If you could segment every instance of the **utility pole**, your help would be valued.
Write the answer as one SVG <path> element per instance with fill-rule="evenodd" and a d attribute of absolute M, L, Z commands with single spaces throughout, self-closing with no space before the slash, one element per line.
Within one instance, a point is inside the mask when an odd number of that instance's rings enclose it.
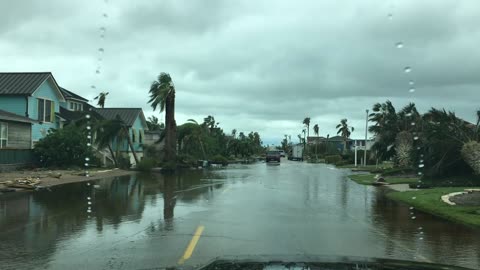
<path fill-rule="evenodd" d="M 368 134 L 367 136 L 368 130 L 368 119 L 369 111 L 367 108 L 366 113 L 366 124 L 365 135 L 365 139 L 364 156 L 364 166 L 367 166 L 367 138 Z"/>

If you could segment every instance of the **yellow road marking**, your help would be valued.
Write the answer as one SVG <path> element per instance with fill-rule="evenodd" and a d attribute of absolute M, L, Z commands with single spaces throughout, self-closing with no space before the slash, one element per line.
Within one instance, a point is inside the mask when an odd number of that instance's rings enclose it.
<path fill-rule="evenodd" d="M 178 264 L 180 265 L 190 258 L 203 232 L 205 227 L 201 225 L 199 226 L 198 226 L 195 232 L 182 257 L 179 259 Z"/>

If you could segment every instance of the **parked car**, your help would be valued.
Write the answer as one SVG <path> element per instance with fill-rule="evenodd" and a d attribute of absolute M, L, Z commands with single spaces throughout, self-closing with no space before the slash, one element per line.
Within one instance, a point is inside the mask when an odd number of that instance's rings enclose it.
<path fill-rule="evenodd" d="M 281 150 L 278 152 L 280 152 L 280 156 L 283 157 L 287 156 L 285 155 L 285 151 Z"/>
<path fill-rule="evenodd" d="M 277 161 L 275 162 L 280 162 L 281 157 L 280 152 L 281 151 L 268 151 L 266 155 L 266 162 Z"/>

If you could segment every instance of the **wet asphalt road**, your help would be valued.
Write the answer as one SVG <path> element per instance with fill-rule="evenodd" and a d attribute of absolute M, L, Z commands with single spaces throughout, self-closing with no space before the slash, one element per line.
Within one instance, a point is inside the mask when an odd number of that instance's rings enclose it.
<path fill-rule="evenodd" d="M 279 255 L 326 255 L 376 257 L 426 261 L 458 265 L 480 269 L 480 231 L 440 219 L 385 199 L 386 189 L 359 185 L 347 179 L 348 170 L 340 170 L 326 165 L 310 164 L 282 160 L 281 165 L 258 164 L 231 166 L 226 169 L 188 171 L 177 175 L 138 175 L 95 181 L 89 186 L 83 183 L 55 187 L 52 191 L 0 196 L 0 264 L 2 269 L 136 269 L 180 265 L 184 266 L 201 265 L 219 256 L 272 254 Z"/>

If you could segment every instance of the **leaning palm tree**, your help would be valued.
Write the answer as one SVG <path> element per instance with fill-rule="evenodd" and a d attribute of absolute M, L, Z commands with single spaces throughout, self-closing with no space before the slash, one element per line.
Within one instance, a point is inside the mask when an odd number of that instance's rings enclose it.
<path fill-rule="evenodd" d="M 150 95 L 150 100 L 148 101 L 151 105 L 154 110 L 160 105 L 160 112 L 166 111 L 165 114 L 166 131 L 165 140 L 165 161 L 176 161 L 176 125 L 174 113 L 175 111 L 174 104 L 175 106 L 175 88 L 172 80 L 169 74 L 163 72 L 158 76 L 157 80 L 152 83 L 149 91 Z"/>
<path fill-rule="evenodd" d="M 314 133 L 317 137 L 317 142 L 315 144 L 315 153 L 317 160 L 318 158 L 317 152 L 317 148 L 319 133 L 319 128 L 318 124 L 315 124 L 313 128 Z"/>
<path fill-rule="evenodd" d="M 105 103 L 106 99 L 106 96 L 110 93 L 108 92 L 101 92 L 99 95 L 94 98 L 94 100 L 97 100 L 98 99 L 97 105 L 102 108 L 104 108 Z"/>
<path fill-rule="evenodd" d="M 99 148 L 103 148 L 107 147 L 111 155 L 116 167 L 118 164 L 117 159 L 119 154 L 115 155 L 112 148 L 113 142 L 116 139 L 116 144 L 117 152 L 119 149 L 119 144 L 125 139 L 126 139 L 133 156 L 136 164 L 140 163 L 139 161 L 132 143 L 129 132 L 129 129 L 122 119 L 117 115 L 115 119 L 111 120 L 104 120 L 99 122 L 95 127 L 97 136 L 95 141 Z"/>
<path fill-rule="evenodd" d="M 340 123 L 335 127 L 338 129 L 337 134 L 344 138 L 344 152 L 348 151 L 347 150 L 347 141 L 354 129 L 353 127 L 349 127 L 347 123 L 348 120 L 346 119 L 342 119 Z"/>

